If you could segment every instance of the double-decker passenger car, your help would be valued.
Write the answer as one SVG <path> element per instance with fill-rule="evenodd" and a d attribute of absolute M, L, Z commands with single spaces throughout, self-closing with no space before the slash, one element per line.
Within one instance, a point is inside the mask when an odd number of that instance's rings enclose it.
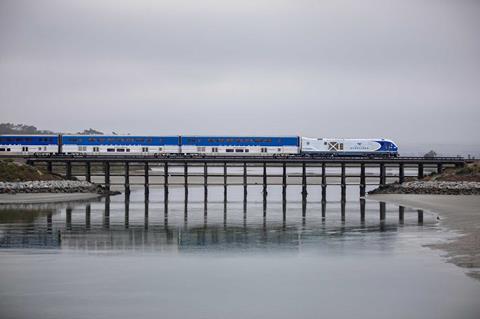
<path fill-rule="evenodd" d="M 303 154 L 318 155 L 347 156 L 398 156 L 398 147 L 393 141 L 386 139 L 345 139 L 323 138 L 313 138 L 301 137 L 301 150 Z"/>
<path fill-rule="evenodd" d="M 114 135 L 110 136 L 102 135 L 63 135 L 61 139 L 61 152 L 65 154 L 81 154 L 104 155 L 127 154 L 146 155 L 175 154 L 179 153 L 180 149 L 179 144 L 179 136 L 122 136 Z"/>
<path fill-rule="evenodd" d="M 0 135 L 0 154 L 33 154 L 37 153 L 42 154 L 57 154 L 59 151 L 58 135 Z"/>
<path fill-rule="evenodd" d="M 279 155 L 298 154 L 300 151 L 299 137 L 295 136 L 284 137 L 274 136 L 181 136 L 181 153 L 186 154 L 220 155 Z"/>

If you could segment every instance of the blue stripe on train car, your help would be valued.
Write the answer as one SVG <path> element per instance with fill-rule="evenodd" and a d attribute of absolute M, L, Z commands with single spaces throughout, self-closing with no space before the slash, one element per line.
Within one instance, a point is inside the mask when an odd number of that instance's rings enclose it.
<path fill-rule="evenodd" d="M 64 145 L 141 145 L 162 146 L 169 145 L 178 146 L 178 136 L 120 136 L 116 135 L 112 136 L 98 135 L 93 136 L 93 135 L 80 136 L 64 135 L 62 140 Z"/>
<path fill-rule="evenodd" d="M 58 145 L 58 136 L 46 135 L 45 136 L 41 135 L 0 135 L 0 144 L 3 145 Z"/>
<path fill-rule="evenodd" d="M 398 149 L 395 144 L 390 141 L 379 140 L 375 140 L 382 146 L 375 152 L 394 152 L 398 150 Z"/>
<path fill-rule="evenodd" d="M 181 145 L 206 146 L 294 146 L 299 147 L 299 138 L 296 136 L 285 137 L 265 136 L 181 136 Z"/>

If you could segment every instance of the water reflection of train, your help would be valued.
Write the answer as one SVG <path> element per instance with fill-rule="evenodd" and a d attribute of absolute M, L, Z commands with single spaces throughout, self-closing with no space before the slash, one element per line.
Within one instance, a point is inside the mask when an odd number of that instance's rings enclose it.
<path fill-rule="evenodd" d="M 114 155 L 131 156 L 135 155 L 150 156 L 279 156 L 348 156 L 393 157 L 398 156 L 398 147 L 393 141 L 381 138 L 369 139 L 310 138 L 297 136 L 133 136 L 127 135 L 123 136 L 115 135 L 110 136 L 102 135 L 0 135 L 0 154 L 47 155 Z"/>

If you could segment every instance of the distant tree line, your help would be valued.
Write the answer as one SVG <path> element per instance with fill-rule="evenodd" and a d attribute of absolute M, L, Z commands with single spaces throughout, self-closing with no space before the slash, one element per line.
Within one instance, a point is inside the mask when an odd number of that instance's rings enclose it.
<path fill-rule="evenodd" d="M 59 133 L 48 130 L 40 130 L 36 127 L 31 125 L 20 124 L 8 123 L 0 123 L 0 134 L 57 134 Z M 94 129 L 90 128 L 74 134 L 85 135 L 102 135 L 105 133 Z M 66 134 L 65 132 L 61 134 Z"/>

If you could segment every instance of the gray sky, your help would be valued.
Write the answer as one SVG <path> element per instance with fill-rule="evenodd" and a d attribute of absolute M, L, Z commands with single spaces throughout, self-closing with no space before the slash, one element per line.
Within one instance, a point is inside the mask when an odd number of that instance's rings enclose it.
<path fill-rule="evenodd" d="M 123 1 L 115 0 L 46 1 L 0 0 L 0 98 L 1 122 L 31 123 L 42 129 L 73 131 L 91 127 L 106 131 L 157 134 L 285 134 L 325 137 L 388 137 L 400 142 L 479 144 L 478 122 L 480 111 L 480 1 L 471 0 L 327 1 L 302 0 L 208 1 Z"/>

